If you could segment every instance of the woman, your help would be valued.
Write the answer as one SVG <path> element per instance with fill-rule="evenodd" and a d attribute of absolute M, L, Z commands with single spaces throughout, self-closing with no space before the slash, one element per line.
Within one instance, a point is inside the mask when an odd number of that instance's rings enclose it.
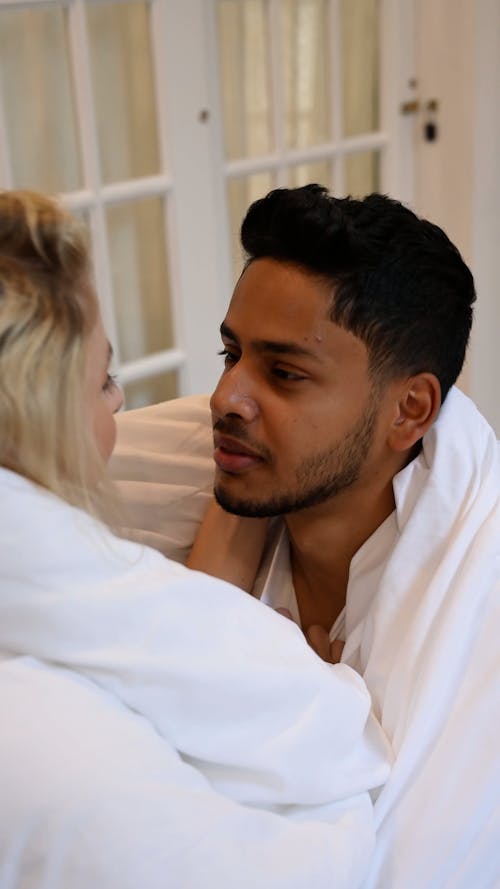
<path fill-rule="evenodd" d="M 101 519 L 110 513 L 105 467 L 115 442 L 114 416 L 122 397 L 109 373 L 110 348 L 101 323 L 85 242 L 78 224 L 51 200 L 28 192 L 3 192 L 0 197 L 0 695 L 4 717 L 0 739 L 0 776 L 3 815 L 0 828 L 0 888 L 134 889 L 172 887 L 353 887 L 363 881 L 373 843 L 370 794 L 388 777 L 388 752 L 384 737 L 370 712 L 370 699 L 359 676 L 343 665 L 326 665 L 308 648 L 296 626 L 230 585 L 167 560 L 154 551 L 117 537 Z"/>

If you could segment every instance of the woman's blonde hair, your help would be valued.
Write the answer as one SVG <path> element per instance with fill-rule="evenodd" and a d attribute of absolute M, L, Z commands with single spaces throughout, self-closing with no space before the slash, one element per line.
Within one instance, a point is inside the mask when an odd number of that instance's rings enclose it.
<path fill-rule="evenodd" d="M 0 464 L 25 476 L 78 506 L 91 507 L 90 479 L 98 483 L 104 469 L 88 426 L 84 405 L 85 346 L 98 314 L 84 229 L 76 220 L 52 199 L 37 193 L 25 191 L 0 191 Z"/>

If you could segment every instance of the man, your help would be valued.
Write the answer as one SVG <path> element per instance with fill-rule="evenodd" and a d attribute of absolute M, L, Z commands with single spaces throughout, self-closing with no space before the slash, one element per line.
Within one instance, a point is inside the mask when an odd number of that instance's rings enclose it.
<path fill-rule="evenodd" d="M 250 208 L 242 226 L 242 242 L 248 258 L 221 328 L 225 368 L 211 402 L 215 447 L 215 495 L 225 510 L 243 516 L 276 516 L 253 591 L 268 604 L 291 613 L 324 658 L 336 660 L 344 642 L 342 660 L 362 674 L 371 693 L 375 711 L 393 746 L 396 759 L 392 774 L 375 803 L 377 846 L 365 889 L 489 889 L 500 884 L 500 856 L 498 852 L 500 768 L 495 739 L 500 724 L 499 613 L 500 542 L 498 445 L 491 429 L 469 401 L 452 387 L 464 362 L 475 296 L 472 276 L 444 232 L 397 203 L 377 194 L 360 201 L 333 199 L 318 185 L 273 192 Z M 195 472 L 206 470 L 207 454 L 200 443 L 204 404 L 197 398 L 170 413 L 159 406 L 124 420 L 116 470 L 133 500 L 145 496 L 140 481 L 161 457 L 134 463 L 134 448 L 143 440 L 152 417 L 157 419 L 155 451 L 178 436 L 184 459 L 194 432 Z M 179 511 L 192 525 L 194 500 L 187 487 Z M 172 513 L 149 529 L 158 533 L 172 525 Z"/>

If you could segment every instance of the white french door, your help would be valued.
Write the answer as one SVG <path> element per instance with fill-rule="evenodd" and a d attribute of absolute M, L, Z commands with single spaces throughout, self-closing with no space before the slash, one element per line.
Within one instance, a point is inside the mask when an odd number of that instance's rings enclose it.
<path fill-rule="evenodd" d="M 0 130 L 3 134 L 0 162 L 0 178 L 2 187 L 33 188 L 59 193 L 67 205 L 87 222 L 91 233 L 96 281 L 106 326 L 114 347 L 130 404 L 177 395 L 186 361 L 179 318 L 173 308 L 171 208 L 173 185 L 169 161 L 161 55 L 154 43 L 161 31 L 162 2 L 38 2 L 1 2 L 0 7 Z"/>
<path fill-rule="evenodd" d="M 413 118 L 401 114 L 401 106 L 414 97 L 412 0 L 56 0 L 0 0 L 0 187 L 35 188 L 56 193 L 88 223 L 91 234 L 97 287 L 130 407 L 190 392 L 211 390 L 220 372 L 217 330 L 241 264 L 236 234 L 248 204 L 274 186 L 320 181 L 339 194 L 384 190 L 405 201 L 413 201 Z"/>

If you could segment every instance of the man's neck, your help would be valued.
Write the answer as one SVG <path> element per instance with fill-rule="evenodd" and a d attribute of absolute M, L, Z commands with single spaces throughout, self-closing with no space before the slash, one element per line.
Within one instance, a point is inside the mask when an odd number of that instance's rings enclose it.
<path fill-rule="evenodd" d="M 350 565 L 353 556 L 393 511 L 395 506 L 392 481 L 379 490 L 361 490 L 357 492 L 350 489 L 338 495 L 330 501 L 309 509 L 287 515 L 285 519 L 290 540 L 292 574 L 302 626 L 305 630 L 313 624 L 319 624 L 328 632 L 345 605 Z"/>

